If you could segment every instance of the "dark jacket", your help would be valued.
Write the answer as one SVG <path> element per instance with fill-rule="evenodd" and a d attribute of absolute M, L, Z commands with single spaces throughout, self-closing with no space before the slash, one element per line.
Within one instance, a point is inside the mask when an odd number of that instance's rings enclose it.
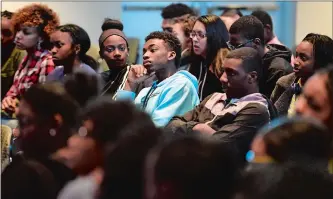
<path fill-rule="evenodd" d="M 109 70 L 101 73 L 101 77 L 103 81 L 103 85 L 102 94 L 103 95 L 107 94 L 112 96 L 113 97 L 116 93 L 118 89 L 122 89 L 121 86 L 123 86 L 126 80 L 128 73 L 130 69 L 130 66 L 127 66 L 125 67 L 119 71 L 120 70 Z"/>
<path fill-rule="evenodd" d="M 166 127 L 166 131 L 171 133 L 175 136 L 194 133 L 193 128 L 196 124 L 203 123 L 207 124 L 216 131 L 213 135 L 216 136 L 224 142 L 233 143 L 237 146 L 239 152 L 245 157 L 246 152 L 249 150 L 250 144 L 257 130 L 272 119 L 276 117 L 276 113 L 273 106 L 267 98 L 259 93 L 255 93 L 244 97 L 235 102 L 225 105 L 226 101 L 226 95 L 223 93 L 215 93 L 209 96 L 191 111 L 182 116 L 175 116 Z"/>
<path fill-rule="evenodd" d="M 274 90 L 276 83 L 279 78 L 288 74 L 292 73 L 293 69 L 290 63 L 292 54 L 290 50 L 286 47 L 281 45 L 273 44 L 271 44 L 266 46 L 269 50 L 263 57 L 263 71 L 259 87 L 260 88 L 260 92 L 268 97 L 270 97 L 273 90 Z"/>
<path fill-rule="evenodd" d="M 271 97 L 271 101 L 272 101 L 277 110 L 279 115 L 282 116 L 287 114 L 292 98 L 295 93 L 295 91 L 292 85 L 295 82 L 296 78 L 295 73 L 292 73 L 287 75 L 280 78 L 277 82 L 275 88 L 272 93 Z"/>
<path fill-rule="evenodd" d="M 23 198 L 46 199 L 56 199 L 59 192 L 64 186 L 68 182 L 76 177 L 75 173 L 70 169 L 61 163 L 50 159 L 39 160 L 31 159 L 26 159 L 22 157 L 17 157 L 6 167 L 1 175 L 1 198 L 6 199 L 19 199 Z"/>
<path fill-rule="evenodd" d="M 198 92 L 200 101 L 204 100 L 206 97 L 216 92 L 221 92 L 222 90 L 222 85 L 219 79 L 214 73 L 212 73 L 206 65 L 205 62 L 201 61 L 198 65 L 198 63 L 192 63 L 190 67 L 189 72 L 195 76 L 198 80 L 199 84 L 199 90 Z"/>

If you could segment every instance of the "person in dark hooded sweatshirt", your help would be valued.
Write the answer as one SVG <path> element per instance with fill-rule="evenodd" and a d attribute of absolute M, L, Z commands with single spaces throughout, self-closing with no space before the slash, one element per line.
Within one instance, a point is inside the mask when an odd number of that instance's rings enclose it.
<path fill-rule="evenodd" d="M 282 43 L 274 33 L 273 25 L 273 21 L 271 17 L 266 11 L 260 10 L 256 10 L 251 13 L 251 15 L 257 17 L 262 23 L 264 27 L 264 33 L 265 45 L 270 44 L 276 44 L 286 46 L 286 45 Z M 291 57 L 291 65 L 294 66 L 294 61 L 295 59 L 293 55 Z"/>
<path fill-rule="evenodd" d="M 270 97 L 278 79 L 283 76 L 289 74 L 293 71 L 292 67 L 290 63 L 292 54 L 290 50 L 284 46 L 275 44 L 265 45 L 264 38 L 264 27 L 260 20 L 255 17 L 256 16 L 244 16 L 239 19 L 231 26 L 229 31 L 230 35 L 230 40 L 229 47 L 234 49 L 242 47 L 251 47 L 257 50 L 262 57 L 263 63 L 262 73 L 263 73 L 262 79 L 259 84 L 260 93 Z"/>
<path fill-rule="evenodd" d="M 102 91 L 102 95 L 106 94 L 111 95 L 115 100 L 117 90 L 122 89 L 125 84 L 129 70 L 130 71 L 131 66 L 127 63 L 127 59 L 129 55 L 129 50 L 127 38 L 123 32 L 123 25 L 120 21 L 112 19 L 106 18 L 101 28 L 103 31 L 99 39 L 100 53 L 101 58 L 105 60 L 108 66 L 109 70 L 101 73 L 104 84 Z"/>

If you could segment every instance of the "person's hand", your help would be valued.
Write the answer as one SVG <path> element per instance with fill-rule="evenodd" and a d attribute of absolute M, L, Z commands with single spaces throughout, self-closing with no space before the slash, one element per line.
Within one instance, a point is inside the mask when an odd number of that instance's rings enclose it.
<path fill-rule="evenodd" d="M 7 97 L 5 97 L 2 101 L 2 110 L 7 110 L 15 112 L 16 104 L 16 99 L 9 96 Z"/>
<path fill-rule="evenodd" d="M 137 79 L 147 74 L 147 72 L 146 68 L 142 65 L 132 65 L 129 72 L 124 88 L 124 90 L 133 91 L 134 91 L 136 87 L 136 83 L 135 83 Z"/>
<path fill-rule="evenodd" d="M 132 75 L 133 75 L 137 78 L 141 77 L 147 74 L 147 69 L 142 65 L 132 65 L 131 68 Z"/>
<path fill-rule="evenodd" d="M 194 131 L 197 131 L 204 134 L 208 134 L 211 135 L 215 133 L 216 131 L 206 124 L 202 123 L 195 125 L 193 128 Z"/>

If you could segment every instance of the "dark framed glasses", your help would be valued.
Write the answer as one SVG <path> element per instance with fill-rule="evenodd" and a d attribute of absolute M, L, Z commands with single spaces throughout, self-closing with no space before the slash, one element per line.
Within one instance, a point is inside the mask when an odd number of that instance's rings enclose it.
<path fill-rule="evenodd" d="M 197 32 L 193 31 L 190 33 L 190 38 L 193 39 L 195 37 L 197 37 L 197 39 L 202 39 L 206 37 L 207 35 L 201 32 Z"/>
<path fill-rule="evenodd" d="M 236 46 L 232 45 L 229 40 L 227 43 L 228 47 L 230 50 L 234 50 L 245 46 L 245 45 L 254 41 L 254 39 L 250 39 L 252 40 L 248 40 L 245 42 Z"/>

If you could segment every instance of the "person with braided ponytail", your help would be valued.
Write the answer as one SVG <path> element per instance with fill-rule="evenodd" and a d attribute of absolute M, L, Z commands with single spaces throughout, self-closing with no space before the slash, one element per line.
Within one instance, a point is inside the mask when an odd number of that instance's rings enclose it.
<path fill-rule="evenodd" d="M 89 49 L 91 44 L 89 36 L 85 30 L 79 26 L 74 24 L 64 24 L 66 25 L 59 26 L 54 33 L 51 34 L 50 39 L 52 46 L 51 50 L 53 61 L 57 67 L 55 70 L 50 73 L 47 77 L 47 81 L 58 81 L 63 82 L 66 76 L 73 73 L 78 70 L 82 70 L 90 74 L 95 74 L 97 67 L 97 62 L 91 57 L 86 54 Z"/>
<path fill-rule="evenodd" d="M 275 88 L 272 93 L 271 99 L 280 115 L 286 115 L 291 116 L 295 114 L 295 102 L 300 94 L 301 94 L 302 88 L 309 78 L 319 69 L 326 67 L 329 63 L 333 62 L 333 40 L 329 37 L 325 35 L 317 34 L 313 33 L 309 33 L 297 47 L 296 52 L 294 63 L 293 73 L 287 75 L 280 78 L 277 82 Z"/>
<path fill-rule="evenodd" d="M 50 47 L 50 35 L 59 24 L 59 17 L 54 11 L 44 4 L 38 4 L 32 3 L 20 9 L 13 15 L 12 20 L 16 34 L 14 41 L 16 48 L 27 51 L 27 53 L 20 65 L 15 73 L 13 83 L 11 87 L 2 101 L 2 113 L 6 114 L 1 117 L 15 118 L 15 108 L 18 107 L 18 102 L 23 94 L 33 85 L 38 83 L 42 83 L 46 81 L 46 77 L 50 72 L 54 70 L 54 64 L 52 58 L 52 56 L 48 50 Z"/>

